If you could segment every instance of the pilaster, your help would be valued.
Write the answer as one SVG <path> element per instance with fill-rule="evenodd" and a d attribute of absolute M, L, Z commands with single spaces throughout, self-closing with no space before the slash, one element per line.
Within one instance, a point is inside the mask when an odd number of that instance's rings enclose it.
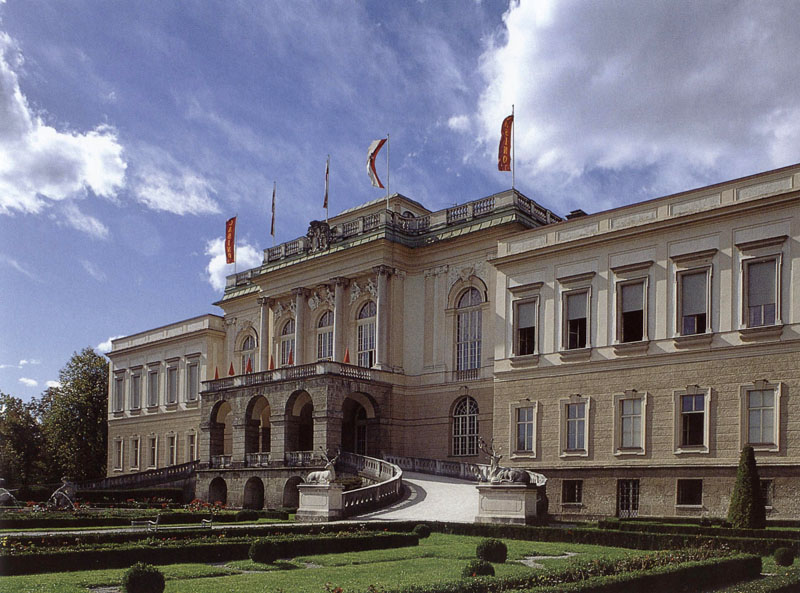
<path fill-rule="evenodd" d="M 334 286 L 334 318 L 333 339 L 334 343 L 333 348 L 333 360 L 337 362 L 343 362 L 346 346 L 346 305 L 345 290 L 349 283 L 349 279 L 344 277 L 337 277 L 332 279 Z"/>
<path fill-rule="evenodd" d="M 270 298 L 263 296 L 257 299 L 260 308 L 259 331 L 259 362 L 258 371 L 263 371 L 268 369 L 269 346 L 271 339 L 269 332 Z"/>
<path fill-rule="evenodd" d="M 388 345 L 389 343 L 389 328 L 390 320 L 389 297 L 389 277 L 391 273 L 391 267 L 381 265 L 373 269 L 377 276 L 377 300 L 376 307 L 377 311 L 376 320 L 376 340 L 375 367 L 382 370 L 390 370 Z"/>
<path fill-rule="evenodd" d="M 305 334 L 306 308 L 307 304 L 308 290 L 304 288 L 297 288 L 293 290 L 296 299 L 295 322 L 295 341 L 294 364 L 298 366 L 305 363 Z"/>

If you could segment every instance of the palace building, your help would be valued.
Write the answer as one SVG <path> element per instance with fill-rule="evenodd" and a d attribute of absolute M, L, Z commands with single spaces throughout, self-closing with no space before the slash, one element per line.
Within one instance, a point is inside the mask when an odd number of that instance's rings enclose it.
<path fill-rule="evenodd" d="M 551 514 L 564 517 L 635 516 L 722 516 L 726 513 L 741 448 L 753 445 L 771 518 L 800 518 L 800 165 L 589 215 L 578 211 L 563 219 L 513 189 L 434 213 L 400 194 L 346 211 L 326 222 L 312 221 L 306 236 L 265 250 L 261 266 L 230 276 L 218 305 L 224 315 L 205 315 L 115 340 L 110 356 L 108 476 L 114 476 L 195 462 L 196 496 L 237 506 L 292 506 L 297 500 L 298 468 L 311 463 L 315 451 L 347 451 L 368 456 L 485 463 L 478 445 L 481 437 L 501 451 L 504 464 L 545 474 Z"/>

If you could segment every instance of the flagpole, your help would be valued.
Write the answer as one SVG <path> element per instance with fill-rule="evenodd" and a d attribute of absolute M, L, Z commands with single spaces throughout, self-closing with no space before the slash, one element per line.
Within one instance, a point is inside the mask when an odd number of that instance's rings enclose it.
<path fill-rule="evenodd" d="M 330 158 L 329 153 L 327 157 L 326 170 L 326 184 L 325 199 L 326 221 L 326 225 L 329 220 L 329 211 L 328 207 L 329 193 L 329 180 Z"/>
<path fill-rule="evenodd" d="M 515 134 L 516 122 L 514 114 L 514 104 L 512 104 L 512 126 L 511 135 L 512 139 L 511 154 L 511 161 L 512 183 L 512 191 L 515 187 Z"/>
<path fill-rule="evenodd" d="M 272 246 L 275 247 L 275 235 L 274 228 L 275 218 L 276 184 L 276 180 L 274 180 L 273 191 L 272 207 L 271 216 L 272 216 L 271 221 L 271 227 L 270 227 L 272 238 Z"/>
<path fill-rule="evenodd" d="M 389 164 L 390 148 L 389 135 L 387 132 L 387 178 L 386 176 L 387 181 L 386 186 L 387 191 L 386 198 L 386 209 L 389 210 L 389 197 L 390 173 Z"/>

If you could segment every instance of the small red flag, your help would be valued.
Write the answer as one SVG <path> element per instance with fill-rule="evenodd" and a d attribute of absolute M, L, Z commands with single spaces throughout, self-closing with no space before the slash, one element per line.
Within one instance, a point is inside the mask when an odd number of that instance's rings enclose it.
<path fill-rule="evenodd" d="M 233 363 L 230 364 L 229 372 L 229 376 L 233 376 L 235 373 Z"/>
<path fill-rule="evenodd" d="M 215 367 L 215 375 L 214 379 L 217 380 L 219 379 L 218 367 Z"/>
<path fill-rule="evenodd" d="M 294 365 L 293 352 L 291 349 L 289 352 L 287 364 L 288 366 L 292 366 Z"/>
<path fill-rule="evenodd" d="M 226 222 L 225 243 L 226 264 L 234 263 L 235 259 L 235 233 L 236 217 L 234 216 Z"/>
<path fill-rule="evenodd" d="M 274 370 L 275 368 L 274 358 L 272 354 L 270 355 L 269 364 L 269 370 Z"/>
<path fill-rule="evenodd" d="M 248 356 L 246 367 L 246 373 L 252 373 L 253 371 L 251 360 L 250 356 L 249 358 Z"/>
<path fill-rule="evenodd" d="M 346 348 L 346 350 L 344 356 L 343 363 L 348 364 L 350 364 L 350 361 L 349 348 Z"/>
<path fill-rule="evenodd" d="M 498 163 L 498 171 L 511 171 L 511 136 L 514 116 L 512 114 L 504 119 L 501 128 L 501 137 L 499 146 Z"/>

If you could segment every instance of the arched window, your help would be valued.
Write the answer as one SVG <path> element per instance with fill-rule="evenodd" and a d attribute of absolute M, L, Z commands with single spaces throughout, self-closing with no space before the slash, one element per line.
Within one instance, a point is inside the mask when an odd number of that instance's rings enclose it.
<path fill-rule="evenodd" d="M 462 294 L 457 303 L 457 318 L 456 341 L 457 351 L 456 367 L 457 371 L 465 371 L 473 369 L 479 369 L 481 365 L 481 337 L 482 317 L 481 306 L 483 302 L 480 292 L 475 288 L 470 288 Z"/>
<path fill-rule="evenodd" d="M 247 372 L 248 360 L 250 363 L 250 372 L 255 371 L 255 360 L 256 340 L 252 335 L 248 335 L 244 340 L 240 348 L 241 373 L 243 374 Z"/>
<path fill-rule="evenodd" d="M 284 325 L 281 331 L 280 344 L 280 366 L 289 366 L 291 357 L 292 365 L 294 360 L 295 338 L 295 320 L 290 318 Z"/>
<path fill-rule="evenodd" d="M 333 311 L 327 311 L 319 318 L 317 333 L 317 360 L 331 360 L 333 353 Z"/>
<path fill-rule="evenodd" d="M 476 401 L 470 397 L 465 397 L 457 403 L 454 409 L 453 416 L 453 455 L 460 456 L 468 456 L 477 455 L 478 445 L 478 406 Z"/>
<path fill-rule="evenodd" d="M 370 368 L 374 365 L 375 359 L 375 327 L 376 305 L 374 301 L 369 301 L 360 308 L 358 315 L 357 343 L 358 351 L 358 365 L 364 367 Z"/>

